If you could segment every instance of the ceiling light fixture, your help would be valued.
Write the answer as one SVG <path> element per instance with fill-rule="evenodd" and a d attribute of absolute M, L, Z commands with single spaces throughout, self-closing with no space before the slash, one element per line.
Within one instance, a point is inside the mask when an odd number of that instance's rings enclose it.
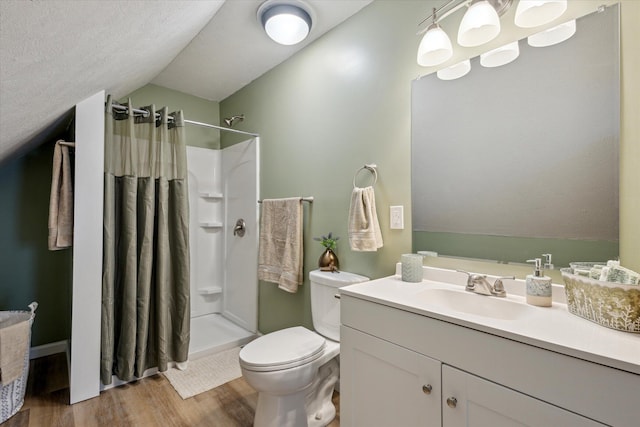
<path fill-rule="evenodd" d="M 502 46 L 480 55 L 480 64 L 485 67 L 497 67 L 508 64 L 516 59 L 519 55 L 519 45 L 518 41 L 516 41 Z"/>
<path fill-rule="evenodd" d="M 304 40 L 310 32 L 312 25 L 312 20 L 310 10 L 302 1 L 274 1 L 268 0 L 259 7 L 258 12 L 258 18 L 268 36 L 277 43 L 284 45 L 294 45 Z"/>
<path fill-rule="evenodd" d="M 520 0 L 516 10 L 514 23 L 519 27 L 528 28 L 544 25 L 551 22 L 561 16 L 567 9 L 567 0 Z"/>
<path fill-rule="evenodd" d="M 435 66 L 444 63 L 452 56 L 453 52 L 451 41 L 447 35 L 437 22 L 436 15 L 436 10 L 434 7 L 432 16 L 433 22 L 428 28 L 420 43 L 418 50 L 417 59 L 418 64 L 422 66 Z"/>
<path fill-rule="evenodd" d="M 568 39 L 574 35 L 576 31 L 576 21 L 575 19 L 543 31 L 528 37 L 528 44 L 533 47 L 545 47 L 560 43 Z"/>

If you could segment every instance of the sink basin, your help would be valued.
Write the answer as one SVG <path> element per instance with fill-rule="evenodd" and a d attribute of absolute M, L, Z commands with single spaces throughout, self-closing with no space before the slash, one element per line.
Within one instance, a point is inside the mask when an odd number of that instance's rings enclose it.
<path fill-rule="evenodd" d="M 462 313 L 466 313 L 491 318 L 503 320 L 515 320 L 524 317 L 531 311 L 531 307 L 524 304 L 497 297 L 485 296 L 463 291 L 436 288 L 425 290 L 417 294 L 417 298 L 432 306 L 439 306 Z"/>

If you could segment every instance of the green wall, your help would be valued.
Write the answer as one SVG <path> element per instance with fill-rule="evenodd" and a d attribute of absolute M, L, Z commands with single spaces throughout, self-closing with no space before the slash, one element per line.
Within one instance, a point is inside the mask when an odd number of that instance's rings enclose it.
<path fill-rule="evenodd" d="M 149 84 L 122 98 L 121 101 L 131 98 L 134 106 L 144 106 L 154 104 L 158 109 L 166 105 L 170 111 L 183 110 L 185 119 L 214 125 L 218 125 L 220 116 L 218 103 L 152 84 Z M 186 125 L 187 137 L 187 145 L 195 146 L 205 148 L 220 149 L 220 131 L 215 129 L 189 124 Z"/>
<path fill-rule="evenodd" d="M 621 112 L 620 185 L 620 256 L 622 264 L 636 271 L 640 271 L 640 119 L 640 25 L 640 2 L 633 0 L 622 0 L 621 5 L 622 14 L 621 25 Z"/>
<path fill-rule="evenodd" d="M 311 238 L 331 232 L 340 236 L 337 252 L 342 270 L 377 278 L 393 274 L 395 264 L 403 253 L 411 251 L 410 190 L 410 81 L 418 72 L 406 64 L 414 61 L 416 44 L 399 41 L 415 39 L 417 11 L 423 12 L 421 2 L 383 1 L 372 4 L 292 57 L 287 61 L 220 103 L 222 116 L 244 113 L 246 118 L 237 128 L 259 133 L 261 138 L 261 198 L 314 196 L 313 204 L 305 207 L 304 284 L 296 294 L 286 294 L 271 283 L 261 282 L 259 286 L 259 329 L 264 333 L 299 323 L 311 328 L 308 272 L 316 268 L 323 247 Z M 347 218 L 354 174 L 366 163 L 377 163 L 379 177 L 375 186 L 377 209 L 385 246 L 376 252 L 354 252 L 350 250 L 347 237 Z M 389 230 L 389 205 L 404 205 L 405 230 Z M 238 137 L 222 133 L 222 146 L 238 141 Z M 360 172 L 358 183 L 362 186 L 367 183 L 365 172 Z"/>
<path fill-rule="evenodd" d="M 313 205 L 305 210 L 305 276 L 315 267 L 322 248 L 310 238 L 332 231 L 342 237 L 337 249 L 342 269 L 375 278 L 391 274 L 402 253 L 411 251 L 410 188 L 410 81 L 428 71 L 417 65 L 415 57 L 419 40 L 416 34 L 418 22 L 426 16 L 431 6 L 438 7 L 442 1 L 392 1 L 378 0 L 277 67 L 220 103 L 221 116 L 243 113 L 247 116 L 237 128 L 261 134 L 261 198 L 309 195 L 316 197 Z M 637 125 L 628 124 L 625 134 L 624 122 L 636 122 L 640 111 L 638 104 L 637 77 L 632 77 L 629 64 L 625 69 L 623 57 L 623 71 L 627 69 L 627 77 L 623 76 L 623 91 L 630 87 L 634 91 L 623 105 L 623 139 L 621 150 L 635 156 L 633 160 L 623 159 L 626 165 L 621 176 L 621 255 L 623 263 L 638 270 L 638 246 L 640 225 L 638 186 L 639 181 Z M 348 203 L 354 174 L 359 167 L 370 162 L 378 164 L 379 178 L 376 188 L 377 205 L 385 246 L 376 253 L 359 253 L 350 251 L 346 239 Z M 308 277 L 298 294 L 285 294 L 270 283 L 261 282 L 259 286 L 259 329 L 265 333 L 284 327 L 299 324 L 310 326 Z M 635 28 L 629 28 L 639 19 L 637 3 L 628 0 L 622 2 L 623 23 L 622 34 L 622 55 L 629 55 L 637 65 L 639 37 Z M 389 230 L 389 205 L 405 205 L 405 230 Z M 238 136 L 222 134 L 222 147 L 240 140 Z"/>
<path fill-rule="evenodd" d="M 70 335 L 72 249 L 49 251 L 47 247 L 48 227 L 48 209 L 51 181 L 53 148 L 55 139 L 50 143 L 44 144 L 21 157 L 5 161 L 0 170 L 0 310 L 26 310 L 29 303 L 36 300 L 39 304 L 32 330 L 32 346 L 40 345 L 67 339 Z"/>

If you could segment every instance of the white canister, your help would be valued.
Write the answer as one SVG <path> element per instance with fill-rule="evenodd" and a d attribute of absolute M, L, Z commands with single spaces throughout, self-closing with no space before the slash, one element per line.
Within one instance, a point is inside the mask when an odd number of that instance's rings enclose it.
<path fill-rule="evenodd" d="M 401 257 L 401 270 L 402 280 L 408 282 L 421 282 L 423 277 L 423 256 L 418 254 L 403 254 Z"/>

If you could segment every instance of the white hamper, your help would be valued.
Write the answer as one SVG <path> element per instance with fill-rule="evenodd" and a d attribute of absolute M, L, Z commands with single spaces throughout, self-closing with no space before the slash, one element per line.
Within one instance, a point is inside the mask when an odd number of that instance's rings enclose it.
<path fill-rule="evenodd" d="M 0 384 L 0 423 L 2 423 L 17 413 L 23 405 L 27 384 L 29 364 L 29 353 L 31 333 L 31 326 L 35 317 L 35 311 L 38 305 L 37 302 L 33 302 L 29 305 L 30 311 L 0 311 L 0 331 L 11 326 L 17 325 L 24 322 L 29 322 L 26 332 L 27 347 L 24 353 L 22 374 L 16 379 L 11 382 L 4 384 Z M 5 342 L 1 344 L 3 348 L 11 345 L 11 342 Z"/>

